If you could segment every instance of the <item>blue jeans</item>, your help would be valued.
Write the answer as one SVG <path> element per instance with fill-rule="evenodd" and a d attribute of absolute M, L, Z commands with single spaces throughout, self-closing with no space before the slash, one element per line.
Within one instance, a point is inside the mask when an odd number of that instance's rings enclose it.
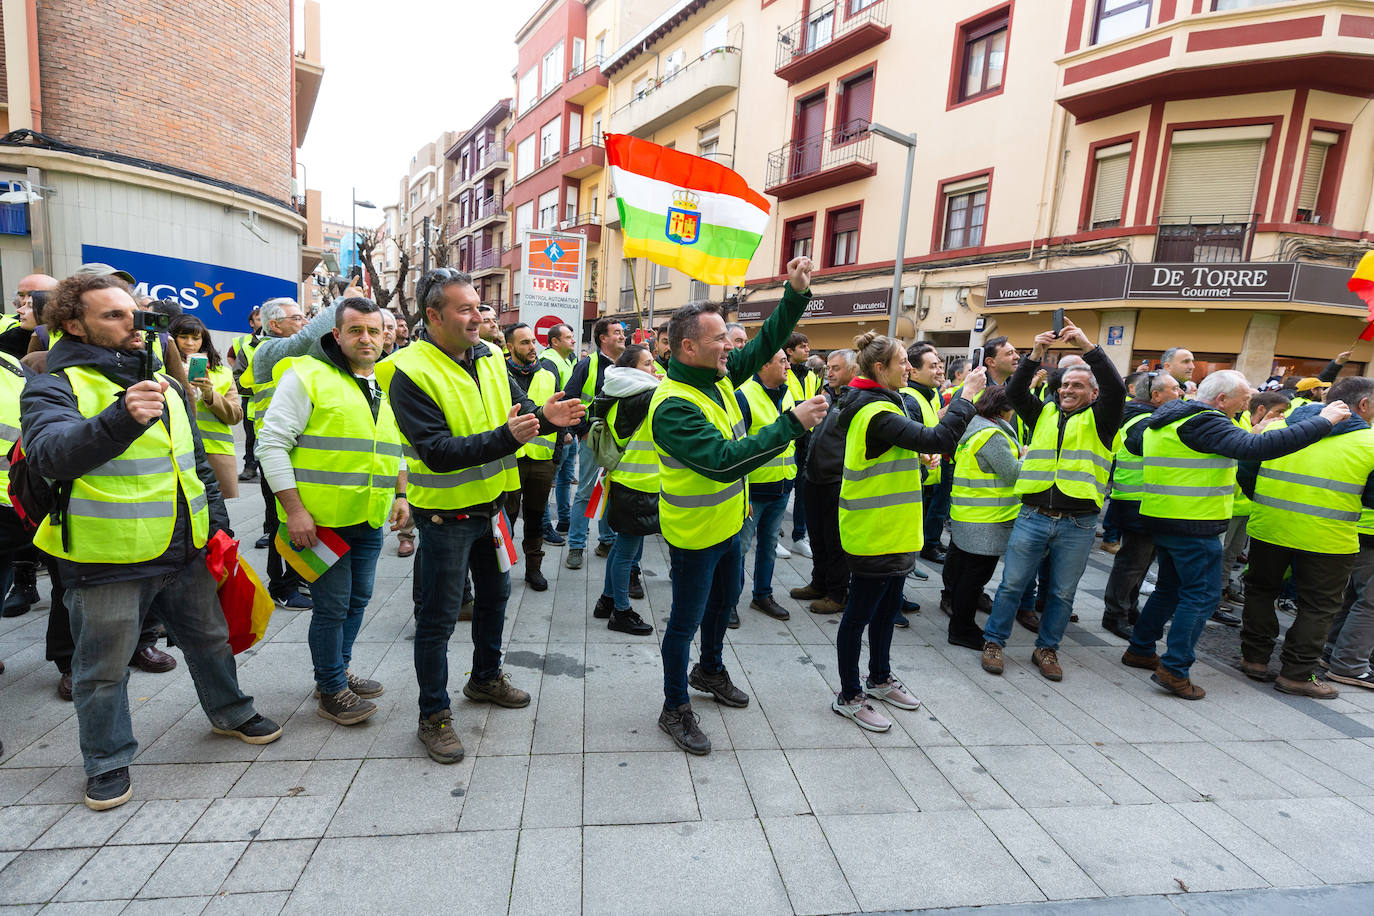
<path fill-rule="evenodd" d="M 576 494 L 572 507 L 572 515 L 568 540 L 568 549 L 585 549 L 588 535 L 589 521 L 585 514 L 597 479 L 599 468 L 595 461 L 593 451 L 585 439 L 577 444 L 579 460 L 578 469 L 578 484 Z M 603 543 L 611 544 L 616 536 L 604 517 L 598 520 L 598 540 Z"/>
<path fill-rule="evenodd" d="M 1051 518 L 1023 505 L 1015 522 L 1004 557 L 1004 576 L 994 597 L 993 606 L 985 627 L 984 639 L 1004 647 L 1010 635 L 1015 616 L 1028 587 L 1035 579 L 1043 560 L 1048 557 L 1050 562 L 1049 589 L 1035 645 L 1039 648 L 1058 649 L 1072 612 L 1073 599 L 1093 544 L 1097 520 L 1096 514 L 1086 514 L 1075 517 Z"/>
<path fill-rule="evenodd" d="M 322 695 L 336 694 L 347 686 L 346 675 L 354 642 L 361 627 L 365 610 L 372 596 L 376 567 L 383 540 L 383 530 L 362 524 L 333 529 L 350 547 L 350 551 L 311 584 L 311 597 L 314 605 L 308 635 L 316 683 Z"/>
<path fill-rule="evenodd" d="M 689 702 L 687 678 L 691 644 L 697 629 L 701 630 L 700 664 L 705 672 L 716 673 L 723 669 L 723 644 L 730 611 L 736 607 L 742 587 L 742 555 L 739 535 L 735 535 L 720 543 L 700 550 L 686 550 L 669 545 L 673 597 L 671 611 L 661 646 L 664 674 L 665 708 L 677 708 Z"/>
<path fill-rule="evenodd" d="M 632 569 L 637 568 L 642 557 L 644 537 L 617 533 L 615 541 L 608 556 L 602 595 L 613 599 L 614 609 L 623 611 L 630 609 L 629 585 Z"/>
<path fill-rule="evenodd" d="M 776 562 L 775 548 L 777 543 L 779 528 L 787 503 L 787 494 L 751 498 L 751 513 L 744 523 L 741 533 L 741 581 L 743 576 L 743 561 L 747 561 L 757 530 L 758 535 L 754 569 L 753 594 L 754 599 L 771 597 L 773 593 L 772 578 Z"/>
<path fill-rule="evenodd" d="M 1116 501 L 1108 499 L 1106 510 L 1103 516 L 1102 525 L 1104 533 L 1102 539 L 1104 544 L 1120 543 L 1121 533 L 1118 523 L 1119 510 Z"/>
<path fill-rule="evenodd" d="M 462 571 L 469 570 L 473 578 L 475 604 L 471 623 L 474 647 L 471 674 L 473 681 L 489 681 L 501 675 L 501 643 L 506 605 L 510 590 L 509 573 L 500 570 L 488 518 L 472 518 L 436 523 L 422 511 L 416 515 L 419 534 L 417 576 L 422 577 L 414 646 L 414 656 L 419 692 L 420 717 L 426 717 L 449 708 L 447 651 L 449 638 L 455 628 L 463 598 L 465 579 Z"/>
<path fill-rule="evenodd" d="M 862 694 L 859 678 L 859 658 L 864 628 L 868 629 L 870 655 L 869 662 L 870 678 L 875 684 L 885 682 L 890 676 L 890 651 L 895 619 L 901 608 L 905 575 L 883 577 L 851 576 L 847 604 L 838 628 L 836 646 L 842 696 L 847 702 Z"/>
<path fill-rule="evenodd" d="M 65 596 L 76 651 L 72 659 L 73 693 L 85 773 L 89 777 L 130 765 L 138 746 L 132 728 L 127 691 L 129 661 L 138 645 L 141 618 L 156 596 L 166 597 L 163 623 L 171 640 L 182 650 L 201 705 L 214 726 L 231 730 L 255 716 L 252 698 L 240 691 L 235 661 L 228 644 L 228 629 L 216 592 L 216 586 L 199 555 L 179 572 L 106 584 L 67 589 Z"/>
<path fill-rule="evenodd" d="M 953 463 L 942 460 L 940 482 L 923 487 L 922 499 L 924 508 L 923 533 L 924 544 L 928 546 L 940 545 L 943 539 L 945 524 L 950 515 L 953 472 Z"/>
<path fill-rule="evenodd" d="M 1129 652 L 1145 656 L 1154 655 L 1156 642 L 1162 637 L 1165 623 L 1172 618 L 1161 666 L 1176 676 L 1186 678 L 1195 659 L 1195 646 L 1209 619 L 1219 604 L 1222 591 L 1222 542 L 1219 536 L 1186 536 L 1154 534 L 1154 543 L 1158 562 L 1157 585 L 1141 612 L 1129 644 Z"/>
<path fill-rule="evenodd" d="M 575 456 L 577 453 L 576 442 L 561 446 L 555 464 L 554 490 L 558 524 L 571 526 L 571 487 L 577 460 Z M 545 531 L 553 528 L 550 506 L 546 504 L 543 515 Z"/>

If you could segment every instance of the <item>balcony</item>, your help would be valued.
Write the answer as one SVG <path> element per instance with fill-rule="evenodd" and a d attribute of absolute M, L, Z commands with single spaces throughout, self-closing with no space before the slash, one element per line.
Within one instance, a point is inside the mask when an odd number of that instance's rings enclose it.
<path fill-rule="evenodd" d="M 769 154 L 765 191 L 780 200 L 787 200 L 817 191 L 873 176 L 878 169 L 872 155 L 873 138 L 867 129 L 868 121 L 855 120 L 822 134 L 798 139 Z"/>
<path fill-rule="evenodd" d="M 504 272 L 505 268 L 502 257 L 502 249 L 494 247 L 482 250 L 475 255 L 470 273 L 475 280 L 498 273 Z"/>
<path fill-rule="evenodd" d="M 304 22 L 303 34 L 304 48 L 294 54 L 295 122 L 295 144 L 298 148 L 303 145 L 320 89 L 324 71 L 322 60 L 320 36 L 320 5 L 318 0 L 306 0 L 303 6 Z"/>
<path fill-rule="evenodd" d="M 507 214 L 503 206 L 503 196 L 498 194 L 474 202 L 474 206 L 468 222 L 463 227 L 465 232 L 471 232 L 476 231 L 506 219 Z"/>
<path fill-rule="evenodd" d="M 632 101 L 610 114 L 609 132 L 646 137 L 658 129 L 692 113 L 705 104 L 739 89 L 741 53 L 737 47 L 718 47 L 690 62 L 674 73 L 654 81 Z"/>
<path fill-rule="evenodd" d="M 588 177 L 601 171 L 605 166 L 605 151 L 602 137 L 596 136 L 583 139 L 570 140 L 564 160 L 563 174 L 567 177 L 579 179 Z"/>
<path fill-rule="evenodd" d="M 782 29 L 778 35 L 774 74 L 792 84 L 808 78 L 884 41 L 890 36 L 891 28 L 886 22 L 886 0 L 877 0 L 861 6 L 863 0 L 836 0 L 826 8 L 819 5 L 803 18 Z"/>
<path fill-rule="evenodd" d="M 1258 214 L 1208 214 L 1174 218 L 1162 217 L 1159 224 L 1154 257 L 1154 262 L 1181 263 L 1203 263 L 1249 261 Z"/>
<path fill-rule="evenodd" d="M 504 170 L 510 166 L 504 146 L 493 141 L 488 143 L 482 148 L 480 157 L 481 161 L 470 176 L 470 181 L 480 181 L 485 177 L 499 170 Z"/>
<path fill-rule="evenodd" d="M 567 81 L 564 85 L 567 101 L 572 104 L 582 105 L 591 100 L 600 92 L 604 92 L 608 85 L 608 78 L 601 71 L 600 67 L 603 57 L 593 56 L 580 63 L 575 63 L 570 67 Z"/>
<path fill-rule="evenodd" d="M 585 236 L 588 242 L 592 244 L 597 244 L 601 243 L 602 221 L 600 214 L 594 213 L 577 214 L 573 219 L 562 221 L 559 225 L 559 231 L 577 233 Z"/>
<path fill-rule="evenodd" d="M 1309 0 L 1192 15 L 1110 42 L 1083 49 L 1059 59 L 1058 103 L 1083 122 L 1159 101 L 1282 90 L 1301 85 L 1364 98 L 1374 95 L 1374 30 L 1370 17 L 1356 12 L 1368 4 L 1339 0 Z"/>

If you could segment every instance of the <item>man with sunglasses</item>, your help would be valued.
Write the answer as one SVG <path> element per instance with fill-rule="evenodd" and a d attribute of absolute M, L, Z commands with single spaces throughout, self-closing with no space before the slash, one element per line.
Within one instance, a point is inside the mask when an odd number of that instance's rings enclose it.
<path fill-rule="evenodd" d="M 377 365 L 378 381 L 385 387 L 407 446 L 408 497 L 419 532 L 416 574 L 419 587 L 414 653 L 419 692 L 419 737 L 431 759 L 444 764 L 460 762 L 465 751 L 453 728 L 448 687 L 448 643 L 459 617 L 466 569 L 472 575 L 475 599 L 472 618 L 473 656 L 471 675 L 462 691 L 470 700 L 512 708 L 528 706 L 530 694 L 511 685 L 501 668 L 501 641 L 510 586 L 508 566 L 503 570 L 497 540 L 506 492 L 520 489 L 515 454 L 527 442 L 578 422 L 586 411 L 578 401 L 557 392 L 537 406 L 511 376 L 503 354 L 481 339 L 480 299 L 469 274 L 443 267 L 426 273 L 417 285 L 416 300 L 425 317 L 425 331 L 410 346 Z"/>

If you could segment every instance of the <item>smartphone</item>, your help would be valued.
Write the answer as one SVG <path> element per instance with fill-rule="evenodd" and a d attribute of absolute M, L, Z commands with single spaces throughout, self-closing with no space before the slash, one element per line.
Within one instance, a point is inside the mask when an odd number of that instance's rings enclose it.
<path fill-rule="evenodd" d="M 984 357 L 984 347 L 980 346 L 972 349 L 970 371 L 982 368 Z"/>
<path fill-rule="evenodd" d="M 204 354 L 197 353 L 192 355 L 188 358 L 187 365 L 187 374 L 188 380 L 194 380 L 207 377 L 208 368 L 208 357 Z"/>
<path fill-rule="evenodd" d="M 1052 329 L 1056 336 L 1060 334 L 1064 327 L 1065 311 L 1062 307 L 1054 310 L 1052 321 Z"/>

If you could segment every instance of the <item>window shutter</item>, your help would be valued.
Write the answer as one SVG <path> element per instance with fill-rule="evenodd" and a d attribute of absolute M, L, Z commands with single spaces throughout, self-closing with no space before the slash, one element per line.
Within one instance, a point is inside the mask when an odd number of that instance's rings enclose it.
<path fill-rule="evenodd" d="M 1095 226 L 1100 223 L 1120 220 L 1128 175 L 1128 167 L 1130 159 L 1128 151 L 1108 157 L 1098 159 L 1096 164 L 1097 170 L 1091 218 L 1091 224 Z"/>
<path fill-rule="evenodd" d="M 860 213 L 858 208 L 850 208 L 833 214 L 830 218 L 832 234 L 859 229 Z"/>
<path fill-rule="evenodd" d="M 1322 175 L 1324 171 L 1327 153 L 1332 145 L 1339 141 L 1339 134 L 1323 131 L 1315 131 L 1310 143 L 1306 159 L 1297 207 L 1301 210 L 1314 211 L 1317 203 Z"/>
<path fill-rule="evenodd" d="M 844 112 L 843 118 L 845 122 L 860 120 L 867 122 L 871 120 L 873 100 L 873 75 L 869 73 L 855 79 L 845 85 Z"/>
<path fill-rule="evenodd" d="M 1203 217 L 1216 221 L 1224 216 L 1229 221 L 1244 222 L 1252 215 L 1258 172 L 1264 148 L 1264 140 L 1242 139 L 1222 142 L 1174 144 L 1171 149 L 1161 217 Z"/>

